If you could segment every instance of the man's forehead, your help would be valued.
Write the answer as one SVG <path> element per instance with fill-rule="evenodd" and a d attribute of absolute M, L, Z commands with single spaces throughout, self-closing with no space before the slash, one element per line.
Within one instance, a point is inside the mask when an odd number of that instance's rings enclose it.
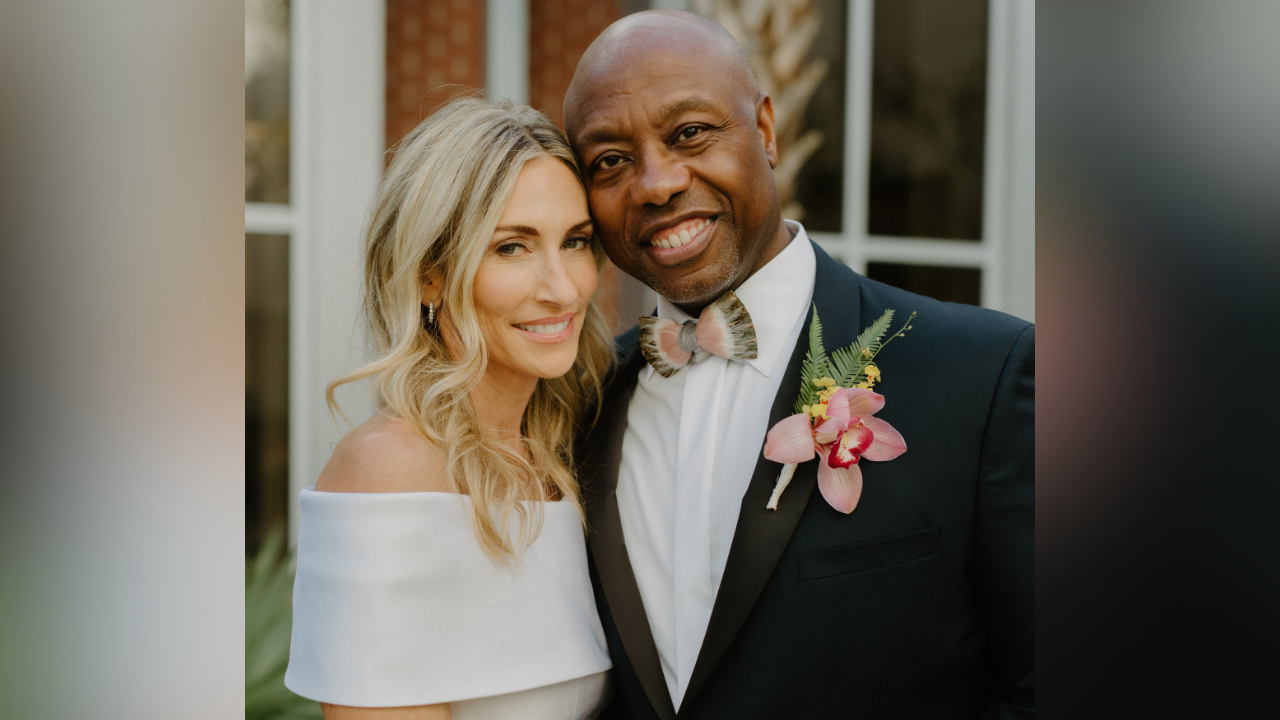
<path fill-rule="evenodd" d="M 636 124 L 663 126 L 678 114 L 688 112 L 719 114 L 731 113 L 744 98 L 740 98 L 741 91 L 725 73 L 709 72 L 705 63 L 683 62 L 665 55 L 656 63 L 605 68 L 588 79 L 579 95 L 571 130 L 575 142 L 585 142 L 587 134 L 595 135 L 602 127 L 635 129 Z"/>

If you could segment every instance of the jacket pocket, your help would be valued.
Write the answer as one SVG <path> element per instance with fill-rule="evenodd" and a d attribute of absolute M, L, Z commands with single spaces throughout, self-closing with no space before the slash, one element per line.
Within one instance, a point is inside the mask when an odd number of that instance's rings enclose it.
<path fill-rule="evenodd" d="M 907 534 L 881 538 L 854 544 L 807 552 L 800 556 L 800 580 L 814 580 L 875 569 L 928 557 L 937 553 L 939 548 L 940 528 L 935 527 Z"/>

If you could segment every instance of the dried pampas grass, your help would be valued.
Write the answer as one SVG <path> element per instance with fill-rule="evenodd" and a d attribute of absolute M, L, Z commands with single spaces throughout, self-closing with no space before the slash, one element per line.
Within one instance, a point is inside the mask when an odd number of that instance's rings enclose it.
<path fill-rule="evenodd" d="M 804 207 L 794 198 L 796 179 L 801 168 L 824 143 L 822 131 L 813 128 L 801 133 L 801 124 L 805 110 L 828 70 L 825 59 L 810 59 L 810 51 L 821 27 L 821 16 L 812 0 L 693 0 L 691 9 L 715 21 L 727 29 L 746 53 L 760 88 L 772 98 L 775 115 L 779 161 L 774 173 L 781 200 L 783 217 L 800 221 L 804 216 Z"/>

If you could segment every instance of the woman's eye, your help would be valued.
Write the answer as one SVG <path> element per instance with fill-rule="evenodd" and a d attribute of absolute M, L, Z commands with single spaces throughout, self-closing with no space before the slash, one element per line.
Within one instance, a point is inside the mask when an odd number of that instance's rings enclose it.
<path fill-rule="evenodd" d="M 565 247 L 569 249 L 581 249 L 590 245 L 590 238 L 583 236 L 569 238 L 566 242 Z"/>
<path fill-rule="evenodd" d="M 513 256 L 519 253 L 523 248 L 519 243 L 508 243 L 501 245 L 497 248 L 497 252 L 502 255 Z"/>

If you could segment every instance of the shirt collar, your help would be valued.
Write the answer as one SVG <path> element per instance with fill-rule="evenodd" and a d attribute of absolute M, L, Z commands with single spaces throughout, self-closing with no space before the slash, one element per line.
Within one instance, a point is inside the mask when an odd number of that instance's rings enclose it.
<path fill-rule="evenodd" d="M 733 291 L 750 314 L 756 335 L 758 357 L 744 361 L 766 377 L 772 374 L 780 358 L 789 353 L 788 341 L 795 326 L 801 320 L 812 299 L 816 269 L 816 257 L 802 224 L 791 220 L 783 220 L 792 237 L 791 242 L 776 256 Z M 698 318 L 690 316 L 665 298 L 658 296 L 657 317 L 672 319 L 680 323 Z M 641 380 L 647 382 L 654 371 L 647 363 Z"/>

